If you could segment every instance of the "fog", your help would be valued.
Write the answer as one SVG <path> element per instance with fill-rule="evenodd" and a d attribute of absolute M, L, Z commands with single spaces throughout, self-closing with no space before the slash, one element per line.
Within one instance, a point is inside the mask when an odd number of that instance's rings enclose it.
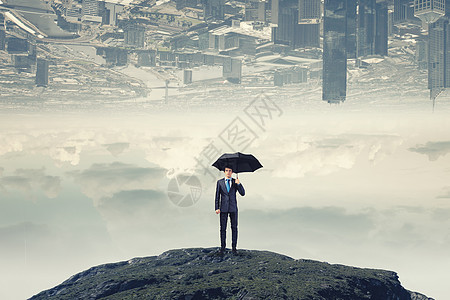
<path fill-rule="evenodd" d="M 24 299 L 60 283 L 74 274 L 95 265 L 129 259 L 134 257 L 158 255 L 168 249 L 198 247 L 216 247 L 220 245 L 218 216 L 214 212 L 215 181 L 225 175 L 209 165 L 219 156 L 211 153 L 207 172 L 199 167 L 198 161 L 213 144 L 220 153 L 237 151 L 254 154 L 264 167 L 253 173 L 240 173 L 239 177 L 247 194 L 238 197 L 239 217 L 238 249 L 268 250 L 291 256 L 367 268 L 387 269 L 397 272 L 404 287 L 443 300 L 450 292 L 447 284 L 450 241 L 450 131 L 450 103 L 446 94 L 439 98 L 434 111 L 430 101 L 419 97 L 389 98 L 351 97 L 341 105 L 330 105 L 315 98 L 285 98 L 274 93 L 251 90 L 247 97 L 235 98 L 224 93 L 222 102 L 209 100 L 196 105 L 180 101 L 164 104 L 151 98 L 119 103 L 115 106 L 86 104 L 81 105 L 44 103 L 41 107 L 15 104 L 17 109 L 4 105 L 1 112 L 0 155 L 0 257 L 2 268 L 0 275 L 0 299 Z M 189 206 L 177 204 L 169 194 L 172 190 L 169 183 L 182 174 L 196 177 L 200 183 L 200 192 Z M 233 128 L 246 128 L 247 138 L 240 142 L 232 139 Z M 192 192 L 185 186 L 181 186 L 180 195 Z"/>

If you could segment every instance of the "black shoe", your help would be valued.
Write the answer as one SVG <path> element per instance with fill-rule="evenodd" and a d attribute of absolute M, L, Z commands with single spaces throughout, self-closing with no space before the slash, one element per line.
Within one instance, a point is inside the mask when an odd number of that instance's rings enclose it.
<path fill-rule="evenodd" d="M 233 248 L 232 250 L 232 254 L 237 255 L 238 253 L 236 248 Z"/>
<path fill-rule="evenodd" d="M 223 256 L 225 253 L 225 249 L 221 248 L 218 253 L 219 256 Z"/>

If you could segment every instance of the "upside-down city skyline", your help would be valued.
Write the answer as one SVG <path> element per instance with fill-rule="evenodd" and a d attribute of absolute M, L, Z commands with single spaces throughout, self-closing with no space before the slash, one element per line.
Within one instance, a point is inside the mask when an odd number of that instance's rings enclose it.
<path fill-rule="evenodd" d="M 395 271 L 403 287 L 440 300 L 449 296 L 448 280 L 450 237 L 450 91 L 450 1 L 369 0 L 35 0 L 0 0 L 0 245 L 0 299 L 26 299 L 55 286 L 75 274 L 96 265 L 157 255 L 174 248 L 220 247 L 219 220 L 214 209 L 214 188 L 223 174 L 210 165 L 223 153 L 253 153 L 264 167 L 253 173 L 238 174 L 245 189 L 245 196 L 236 195 L 239 208 L 239 236 L 237 248 L 274 251 L 298 259 L 311 259 L 336 264 Z"/>

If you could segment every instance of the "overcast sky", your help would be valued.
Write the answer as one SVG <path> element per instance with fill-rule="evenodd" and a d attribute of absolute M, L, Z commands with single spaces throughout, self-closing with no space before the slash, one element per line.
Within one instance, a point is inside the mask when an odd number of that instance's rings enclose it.
<path fill-rule="evenodd" d="M 224 175 L 210 167 L 213 177 L 196 169 L 197 161 L 212 144 L 224 152 L 238 151 L 255 154 L 264 167 L 254 173 L 241 173 L 239 177 L 247 192 L 244 197 L 238 196 L 239 218 L 238 248 L 275 251 L 296 258 L 305 258 L 360 267 L 387 269 L 397 272 L 404 287 L 441 300 L 450 293 L 448 282 L 450 234 L 450 102 L 444 100 L 433 114 L 428 100 L 413 103 L 414 110 L 405 102 L 375 110 L 368 104 L 345 103 L 339 106 L 319 102 L 312 108 L 301 106 L 296 109 L 279 104 L 270 117 L 252 118 L 244 112 L 251 99 L 242 101 L 243 105 L 223 105 L 215 111 L 187 110 L 128 113 L 117 112 L 100 114 L 91 112 L 57 113 L 3 113 L 0 122 L 0 266 L 0 298 L 5 299 L 24 299 L 60 283 L 72 275 L 95 265 L 143 256 L 157 255 L 169 249 L 220 246 L 218 217 L 214 212 L 215 181 Z M 182 174 L 196 177 L 202 186 L 200 196 L 193 205 L 185 207 L 174 204 L 168 194 L 169 184 L 177 176 Z M 249 141 L 241 145 L 230 143 L 230 131 L 238 121 L 253 133 Z M 182 186 L 180 193 L 190 194 L 190 187 Z M 232 247 L 229 229 L 227 247 Z"/>

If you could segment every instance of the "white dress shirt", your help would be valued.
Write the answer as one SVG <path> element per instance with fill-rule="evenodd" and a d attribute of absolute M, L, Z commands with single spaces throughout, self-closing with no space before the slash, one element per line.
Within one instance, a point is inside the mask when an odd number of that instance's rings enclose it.
<path fill-rule="evenodd" d="M 231 189 L 232 181 L 232 177 L 229 178 L 230 180 L 230 187 Z M 225 181 L 225 185 L 226 184 L 226 180 L 229 179 L 226 177 L 224 177 Z M 238 184 L 240 184 L 239 182 Z"/>

